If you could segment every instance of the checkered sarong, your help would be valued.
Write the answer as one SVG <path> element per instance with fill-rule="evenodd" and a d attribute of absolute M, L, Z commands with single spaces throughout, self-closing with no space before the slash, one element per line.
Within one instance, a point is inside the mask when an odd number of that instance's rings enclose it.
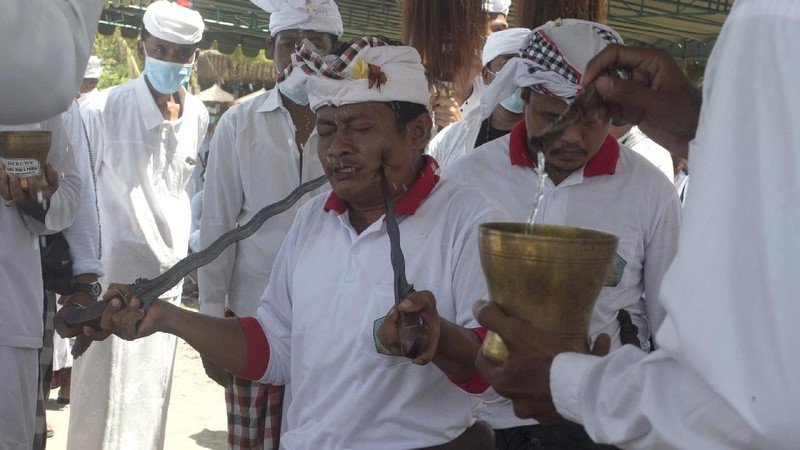
<path fill-rule="evenodd" d="M 252 449 L 257 450 L 269 450 L 278 449 L 279 445 L 284 387 L 268 385 L 231 376 L 231 385 L 225 389 L 225 393 L 228 421 L 228 440 L 229 448 L 236 450 Z"/>
<path fill-rule="evenodd" d="M 42 347 L 39 351 L 39 370 L 38 395 L 36 409 L 36 416 L 35 431 L 33 449 L 37 450 L 46 448 L 46 419 L 45 410 L 46 402 L 49 396 L 52 379 L 53 345 L 54 328 L 53 321 L 56 309 L 56 294 L 49 291 L 45 291 L 44 298 L 44 307 L 43 316 L 44 326 L 43 343 Z"/>
<path fill-rule="evenodd" d="M 317 73 L 330 78 L 340 80 L 346 77 L 340 74 L 345 70 L 354 59 L 359 52 L 368 47 L 377 47 L 389 45 L 379 37 L 365 36 L 356 40 L 339 56 L 334 59 L 327 61 L 325 57 L 317 52 L 317 48 L 307 40 L 297 43 L 295 53 L 291 55 L 292 63 L 282 72 L 276 78 L 277 82 L 283 82 L 291 74 L 293 70 L 298 68 L 307 74 L 312 75 Z"/>

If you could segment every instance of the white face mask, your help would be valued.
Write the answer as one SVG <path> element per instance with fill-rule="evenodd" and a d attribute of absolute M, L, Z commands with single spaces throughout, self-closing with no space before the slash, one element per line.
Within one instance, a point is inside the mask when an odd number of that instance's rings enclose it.
<path fill-rule="evenodd" d="M 277 86 L 278 91 L 285 96 L 294 103 L 298 105 L 304 106 L 309 104 L 309 99 L 307 93 L 304 89 L 292 89 L 288 88 L 282 83 L 278 83 Z"/>
<path fill-rule="evenodd" d="M 171 94 L 178 91 L 180 87 L 188 83 L 190 78 L 194 61 L 186 64 L 169 62 L 156 59 L 148 56 L 145 49 L 145 54 L 146 58 L 145 63 L 144 73 L 153 88 L 160 93 L 165 94 Z"/>
<path fill-rule="evenodd" d="M 521 114 L 523 111 L 524 105 L 521 98 L 521 89 L 517 88 L 513 94 L 502 101 L 501 101 L 500 105 L 507 110 L 515 114 Z"/>

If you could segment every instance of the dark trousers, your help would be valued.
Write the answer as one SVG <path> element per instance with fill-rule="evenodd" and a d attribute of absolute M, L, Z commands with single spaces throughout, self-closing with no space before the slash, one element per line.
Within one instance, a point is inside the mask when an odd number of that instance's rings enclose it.
<path fill-rule="evenodd" d="M 539 425 L 524 426 L 505 429 L 495 430 L 496 449 L 501 450 L 547 450 L 574 449 L 609 450 L 617 448 L 613 446 L 594 443 L 585 431 L 582 426 L 574 424 L 545 426 Z"/>

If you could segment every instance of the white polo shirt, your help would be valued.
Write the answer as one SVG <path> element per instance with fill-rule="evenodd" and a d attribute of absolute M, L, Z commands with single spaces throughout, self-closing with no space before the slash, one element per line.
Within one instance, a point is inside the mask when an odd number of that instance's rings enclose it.
<path fill-rule="evenodd" d="M 383 218 L 375 222 L 359 235 L 350 224 L 346 204 L 332 193 L 315 197 L 301 209 L 278 255 L 254 325 L 253 318 L 241 321 L 249 331 L 250 367 L 262 365 L 252 372 L 266 384 L 289 384 L 292 400 L 284 416 L 286 431 L 281 437 L 282 448 L 298 449 L 392 448 L 401 449 L 425 447 L 450 442 L 473 423 L 470 396 L 446 377 L 435 365 L 416 366 L 407 358 L 377 354 L 372 331 L 376 320 L 386 315 L 394 303 L 392 267 L 390 261 L 390 243 Z M 425 171 L 396 206 L 408 280 L 419 290 L 429 290 L 435 294 L 438 312 L 444 319 L 469 328 L 478 327 L 470 309 L 475 300 L 488 296 L 479 260 L 477 235 L 479 223 L 508 219 L 475 190 L 437 179 L 429 157 Z M 264 332 L 270 353 L 265 352 Z"/>
<path fill-rule="evenodd" d="M 39 239 L 39 235 L 62 230 L 71 224 L 79 207 L 79 192 L 83 183 L 75 163 L 75 158 L 62 124 L 61 114 L 42 122 L 13 126 L 0 125 L 0 131 L 52 131 L 52 143 L 47 162 L 61 174 L 58 188 L 50 199 L 50 205 L 43 223 L 24 212 L 17 206 L 6 207 L 0 204 L 0 231 L 2 238 L 0 246 L 0 346 L 28 348 L 38 348 L 42 347 L 43 323 L 42 317 L 43 303 L 43 294 Z"/>
<path fill-rule="evenodd" d="M 639 339 L 645 349 L 652 330 L 657 329 L 665 316 L 658 300 L 661 281 L 676 252 L 681 211 L 675 188 L 651 163 L 631 150 L 619 146 L 613 137 L 608 136 L 600 150 L 582 170 L 576 170 L 557 186 L 548 178 L 536 222 L 593 229 L 614 234 L 619 238 L 614 272 L 619 283 L 607 283 L 598 297 L 590 323 L 589 334 L 592 341 L 599 333 L 608 333 L 612 339 L 612 349 L 620 346 L 618 311 L 623 308 L 630 313 L 632 321 L 638 328 Z M 519 223 L 528 220 L 537 186 L 539 174 L 526 153 L 526 135 L 524 120 L 508 135 L 490 142 L 469 153 L 444 170 L 443 177 L 474 185 Z M 509 408 L 505 416 L 513 422 L 517 422 Z"/>
<path fill-rule="evenodd" d="M 200 249 L 205 248 L 226 232 L 251 220 L 261 208 L 281 200 L 300 184 L 323 174 L 322 166 L 316 153 L 317 133 L 313 131 L 306 143 L 295 143 L 295 128 L 288 110 L 283 106 L 279 92 L 273 89 L 227 111 L 220 120 L 212 139 L 202 203 L 199 239 Z M 198 270 L 200 312 L 222 318 L 227 307 L 240 316 L 253 316 L 258 308 L 260 295 L 268 283 L 274 260 L 302 202 L 272 219 L 253 235 L 227 248 L 218 258 Z M 317 192 L 331 189 L 327 184 Z"/>

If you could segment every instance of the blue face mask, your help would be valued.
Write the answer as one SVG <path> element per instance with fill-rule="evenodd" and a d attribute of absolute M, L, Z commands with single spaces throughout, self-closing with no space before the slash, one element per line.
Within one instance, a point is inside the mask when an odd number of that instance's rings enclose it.
<path fill-rule="evenodd" d="M 285 96 L 290 100 L 296 104 L 304 106 L 309 104 L 309 99 L 307 93 L 304 89 L 291 89 L 287 87 L 282 83 L 278 83 L 277 86 L 278 91 Z"/>
<path fill-rule="evenodd" d="M 147 56 L 145 51 L 146 58 L 145 63 L 144 73 L 153 88 L 160 93 L 165 94 L 171 94 L 176 92 L 189 81 L 191 75 L 193 63 L 183 64 L 164 61 Z"/>
<path fill-rule="evenodd" d="M 524 106 L 521 97 L 521 91 L 518 87 L 515 92 L 510 96 L 501 102 L 500 105 L 507 110 L 512 113 L 517 114 L 522 114 Z"/>

